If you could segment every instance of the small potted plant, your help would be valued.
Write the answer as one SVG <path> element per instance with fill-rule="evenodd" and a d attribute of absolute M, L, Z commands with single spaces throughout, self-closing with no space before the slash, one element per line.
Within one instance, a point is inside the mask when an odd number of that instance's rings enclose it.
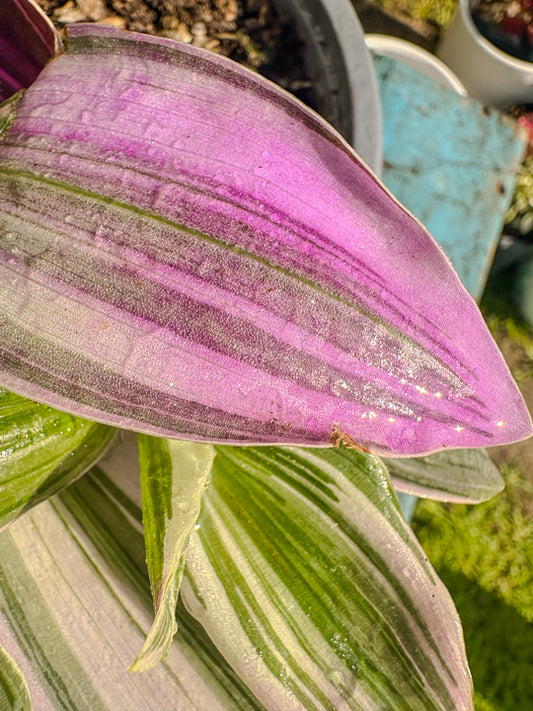
<path fill-rule="evenodd" d="M 504 109 L 511 105 L 531 102 L 533 94 L 533 7 L 530 0 L 505 0 L 501 2 L 488 2 L 481 0 L 459 0 L 457 10 L 450 26 L 444 33 L 436 53 L 458 76 L 471 94 L 485 103 Z"/>

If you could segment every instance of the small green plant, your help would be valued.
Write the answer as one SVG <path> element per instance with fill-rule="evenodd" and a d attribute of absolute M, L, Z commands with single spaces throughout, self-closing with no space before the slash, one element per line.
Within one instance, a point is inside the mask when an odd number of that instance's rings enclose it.
<path fill-rule="evenodd" d="M 524 161 L 518 174 L 515 191 L 512 202 L 506 216 L 505 221 L 508 226 L 512 228 L 514 233 L 522 236 L 529 235 L 533 235 L 533 155 L 529 155 Z"/>
<path fill-rule="evenodd" d="M 402 13 L 414 19 L 428 21 L 439 27 L 446 27 L 451 20 L 456 4 L 456 0 L 376 0 L 377 4 L 381 5 L 384 9 L 398 13 Z"/>

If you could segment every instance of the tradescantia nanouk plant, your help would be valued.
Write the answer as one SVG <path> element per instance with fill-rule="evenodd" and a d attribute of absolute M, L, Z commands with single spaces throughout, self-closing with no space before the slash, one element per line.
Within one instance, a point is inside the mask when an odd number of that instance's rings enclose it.
<path fill-rule="evenodd" d="M 470 680 L 459 620 L 449 597 L 404 520 L 392 488 L 447 500 L 478 502 L 498 493 L 502 481 L 482 448 L 530 436 L 532 423 L 517 389 L 474 304 L 437 244 L 387 191 L 332 128 L 288 94 L 232 62 L 185 45 L 101 26 L 73 25 L 62 39 L 30 0 L 3 0 L 0 9 L 0 246 L 0 527 L 0 707 L 21 709 L 204 710 L 471 710 Z"/>

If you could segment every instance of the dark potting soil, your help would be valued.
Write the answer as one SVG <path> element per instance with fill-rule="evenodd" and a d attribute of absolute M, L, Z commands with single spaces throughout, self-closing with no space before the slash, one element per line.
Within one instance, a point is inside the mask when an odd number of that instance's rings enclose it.
<path fill-rule="evenodd" d="M 533 0 L 505 0 L 501 1 L 487 0 L 480 0 L 479 4 L 472 10 L 472 18 L 480 33 L 493 44 L 504 52 L 512 56 L 525 61 L 533 62 Z"/>
<path fill-rule="evenodd" d="M 182 41 L 223 55 L 248 66 L 290 92 L 315 110 L 317 106 L 316 92 L 307 72 L 304 57 L 304 47 L 296 32 L 294 23 L 289 16 L 281 13 L 267 0 L 67 0 L 36 0 L 59 29 L 70 23 L 89 21 L 117 26 L 128 30 L 157 35 Z"/>

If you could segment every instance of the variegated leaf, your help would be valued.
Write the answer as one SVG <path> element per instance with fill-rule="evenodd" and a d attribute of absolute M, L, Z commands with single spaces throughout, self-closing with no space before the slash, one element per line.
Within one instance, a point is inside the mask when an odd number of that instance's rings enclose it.
<path fill-rule="evenodd" d="M 215 453 L 213 447 L 208 444 L 162 439 L 140 434 L 138 438 L 140 461 L 143 519 L 148 568 L 155 610 L 155 619 L 143 648 L 131 667 L 130 671 L 145 671 L 153 667 L 166 656 L 177 629 L 175 618 L 179 589 L 185 565 L 185 556 L 190 534 L 197 521 L 200 510 L 201 497 L 207 486 Z"/>
<path fill-rule="evenodd" d="M 23 512 L 67 486 L 91 467 L 103 453 L 114 437 L 115 430 L 107 426 L 84 420 L 37 403 L 0 389 L 0 530 Z"/>
<path fill-rule="evenodd" d="M 396 490 L 413 495 L 437 500 L 459 503 L 478 503 L 492 498 L 504 488 L 504 482 L 497 468 L 486 451 L 481 449 L 460 449 L 438 452 L 425 457 L 396 459 L 384 458 L 383 460 L 389 472 Z"/>
<path fill-rule="evenodd" d="M 153 613 L 136 488 L 138 484 L 138 464 L 124 454 L 123 448 L 116 448 L 102 462 L 103 469 L 110 470 L 120 487 L 100 469 L 93 470 L 53 500 L 44 503 L 17 521 L 0 535 L 0 640 L 25 675 L 35 711 L 158 711 L 174 709 L 191 711 L 265 711 L 216 650 L 199 625 L 181 608 L 178 617 L 180 631 L 165 660 L 148 673 L 132 674 L 126 667 L 140 647 L 152 621 Z"/>
<path fill-rule="evenodd" d="M 212 483 L 205 496 L 198 530 L 193 533 L 187 556 L 187 572 L 182 585 L 183 601 L 252 692 L 268 709 L 288 711 L 352 711 L 356 710 L 465 711 L 472 708 L 471 685 L 458 617 L 450 598 L 401 515 L 382 464 L 375 458 L 341 449 L 253 448 L 217 447 Z"/>
<path fill-rule="evenodd" d="M 475 306 L 435 241 L 391 196 L 331 127 L 285 92 L 230 61 L 168 40 L 126 33 L 112 28 L 72 27 L 64 52 L 49 64 L 17 105 L 15 120 L 0 142 L 0 385 L 78 415 L 139 431 L 178 438 L 243 443 L 288 443 L 322 445 L 345 441 L 388 455 L 416 455 L 448 447 L 479 447 L 527 437 L 532 425 L 520 395 Z"/>
<path fill-rule="evenodd" d="M 26 681 L 19 668 L 9 654 L 0 645 L 0 708 L 3 711 L 31 711 L 31 701 Z"/>

